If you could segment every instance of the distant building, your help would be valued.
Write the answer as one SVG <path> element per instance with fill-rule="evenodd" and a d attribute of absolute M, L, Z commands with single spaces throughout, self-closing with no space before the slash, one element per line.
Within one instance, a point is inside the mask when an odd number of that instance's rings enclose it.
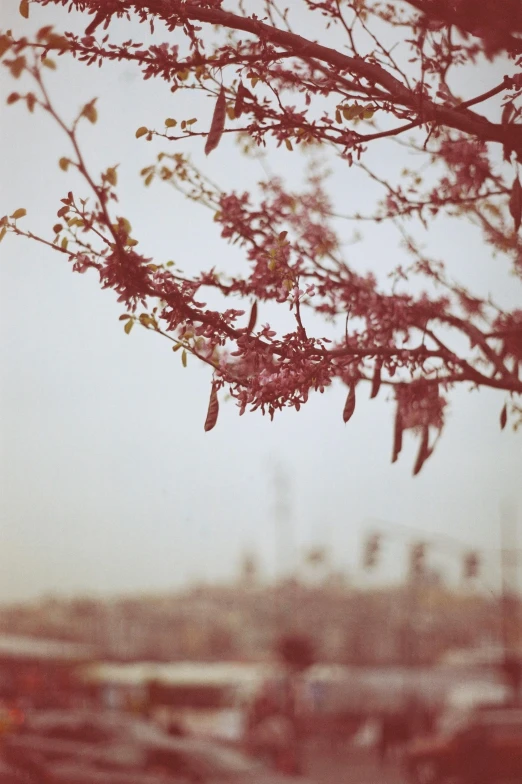
<path fill-rule="evenodd" d="M 34 706 L 41 707 L 66 703 L 74 691 L 76 671 L 80 665 L 93 659 L 96 652 L 90 647 L 61 641 L 9 635 L 0 635 L 0 698 L 5 701 L 22 700 Z"/>

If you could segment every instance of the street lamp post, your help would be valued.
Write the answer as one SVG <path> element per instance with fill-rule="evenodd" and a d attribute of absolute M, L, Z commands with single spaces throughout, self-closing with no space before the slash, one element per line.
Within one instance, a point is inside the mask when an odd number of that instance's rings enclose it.
<path fill-rule="evenodd" d="M 517 593 L 516 588 L 517 578 L 518 556 L 516 536 L 516 515 L 504 504 L 501 510 L 501 569 L 502 581 L 501 604 L 501 630 L 503 653 L 503 671 L 506 684 L 511 691 L 513 701 L 520 702 L 520 688 L 522 680 L 522 661 L 519 653 L 514 651 L 516 639 L 518 632 L 518 610 L 516 598 Z"/>

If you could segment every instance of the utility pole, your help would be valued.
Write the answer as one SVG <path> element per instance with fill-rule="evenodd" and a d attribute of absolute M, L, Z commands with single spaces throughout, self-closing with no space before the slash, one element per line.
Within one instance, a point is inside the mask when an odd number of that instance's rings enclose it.
<path fill-rule="evenodd" d="M 518 701 L 520 697 L 520 688 L 522 676 L 522 668 L 520 660 L 520 655 L 516 647 L 518 640 L 518 602 L 517 579 L 518 556 L 517 545 L 517 521 L 515 509 L 504 501 L 501 507 L 501 578 L 502 582 L 501 599 L 501 630 L 503 653 L 503 669 L 507 685 L 513 692 L 514 699 Z"/>
<path fill-rule="evenodd" d="M 276 570 L 281 581 L 291 570 L 292 542 L 292 535 L 290 523 L 289 482 L 286 472 L 281 466 L 277 466 L 274 471 L 273 476 L 273 482 L 275 495 L 274 513 L 276 530 Z"/>
<path fill-rule="evenodd" d="M 284 583 L 285 577 L 290 577 L 292 573 L 292 566 L 293 544 L 290 518 L 291 512 L 289 496 L 289 480 L 286 472 L 281 465 L 277 465 L 273 468 L 272 479 L 274 490 L 275 557 L 276 567 L 276 587 L 279 582 L 278 618 L 276 623 L 280 634 L 285 632 L 288 619 L 291 614 L 290 602 L 291 596 L 285 601 L 285 588 Z"/>

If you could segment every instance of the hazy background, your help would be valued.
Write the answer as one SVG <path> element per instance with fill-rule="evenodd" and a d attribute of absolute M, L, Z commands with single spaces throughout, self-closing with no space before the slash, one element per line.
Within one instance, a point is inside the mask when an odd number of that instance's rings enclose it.
<path fill-rule="evenodd" d="M 437 531 L 490 551 L 488 579 L 494 583 L 499 542 L 499 505 L 507 496 L 521 503 L 522 436 L 498 428 L 503 395 L 490 391 L 453 393 L 446 431 L 435 453 L 417 478 L 410 477 L 417 444 L 408 438 L 398 464 L 390 465 L 393 407 L 383 393 L 371 403 L 359 395 L 356 415 L 345 428 L 341 415 L 346 391 L 340 384 L 316 396 L 298 413 L 289 409 L 271 422 L 257 413 L 240 418 L 234 403 L 222 403 L 217 428 L 207 435 L 203 430 L 209 391 L 209 370 L 190 358 L 186 370 L 165 340 L 137 328 L 127 337 L 117 317 L 123 312 L 112 293 L 100 290 L 96 274 L 74 275 L 60 256 L 35 243 L 7 236 L 0 247 L 1 397 L 0 602 L 42 595 L 98 594 L 166 590 L 194 581 L 233 578 L 244 550 L 257 552 L 267 579 L 279 568 L 290 568 L 304 547 L 319 543 L 329 548 L 332 564 L 358 580 L 362 537 L 373 518 L 412 527 L 427 536 Z M 222 187 L 244 189 L 265 175 L 259 161 L 244 159 L 230 137 L 206 161 L 201 140 L 176 145 L 134 139 L 138 125 L 161 128 L 165 117 L 190 118 L 200 110 L 200 128 L 208 127 L 212 107 L 206 98 L 179 90 L 174 96 L 162 81 L 143 82 L 137 69 L 119 64 L 87 68 L 64 57 L 46 81 L 59 109 L 70 118 L 91 98 L 98 95 L 99 124 L 85 125 L 80 138 L 92 174 L 119 162 L 120 213 L 130 220 L 141 250 L 161 262 L 172 258 L 186 271 L 238 263 L 239 253 L 222 242 L 209 213 L 158 183 L 145 190 L 137 173 L 161 150 L 189 152 Z M 24 225 L 51 239 L 60 199 L 72 188 L 79 196 L 87 195 L 86 187 L 58 169 L 58 158 L 71 153 L 66 139 L 48 117 L 20 106 L 5 107 L 5 95 L 20 85 L 1 72 L 2 107 L 0 181 L 0 215 L 25 206 Z M 438 221 L 430 231 L 428 248 L 449 262 L 452 273 L 481 293 L 492 291 L 504 303 L 520 302 L 520 285 L 506 274 L 503 258 L 493 259 L 469 226 Z M 365 227 L 365 241 L 345 251 L 357 266 L 385 271 L 402 259 L 392 229 Z M 355 172 L 331 158 L 333 203 L 341 213 L 371 205 L 376 195 Z M 29 23 L 18 15 L 18 0 L 3 0 L 0 25 L 22 35 L 51 23 L 62 29 L 75 29 L 75 18 L 58 9 L 32 7 Z M 301 155 L 277 151 L 266 160 L 270 168 L 298 184 L 306 163 Z M 405 541 L 387 546 L 379 579 L 395 579 L 401 574 Z M 371 154 L 382 172 L 403 167 L 400 148 L 388 143 Z M 290 514 L 284 553 L 279 552 L 275 507 L 286 502 Z M 476 70 L 468 85 L 471 95 L 495 84 L 495 73 Z M 122 25 L 122 37 L 147 42 L 145 29 Z M 441 557 L 446 574 L 457 579 L 459 562 Z M 284 477 L 285 491 L 277 492 L 274 476 Z M 348 242 L 354 226 L 343 227 Z M 311 29 L 303 17 L 303 33 Z"/>

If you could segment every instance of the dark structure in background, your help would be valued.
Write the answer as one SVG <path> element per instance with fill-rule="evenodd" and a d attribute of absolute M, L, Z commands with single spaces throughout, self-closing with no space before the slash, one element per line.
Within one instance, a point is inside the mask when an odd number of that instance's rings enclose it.
<path fill-rule="evenodd" d="M 0 635 L 0 699 L 7 703 L 19 703 L 23 706 L 42 708 L 51 707 L 67 707 L 73 693 L 78 697 L 80 686 L 75 675 L 79 666 L 91 660 L 95 652 L 90 646 L 52 640 L 5 635 Z"/>

